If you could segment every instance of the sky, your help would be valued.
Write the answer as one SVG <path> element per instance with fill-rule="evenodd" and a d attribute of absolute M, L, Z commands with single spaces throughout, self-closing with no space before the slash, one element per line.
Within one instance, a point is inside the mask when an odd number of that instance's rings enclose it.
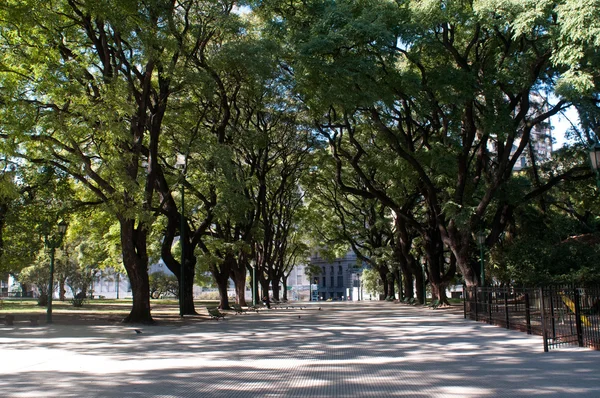
<path fill-rule="evenodd" d="M 562 147 L 568 141 L 565 137 L 565 133 L 571 126 L 571 122 L 577 126 L 579 126 L 579 118 L 577 113 L 574 107 L 569 107 L 565 113 L 565 116 L 559 115 L 555 116 L 550 119 L 551 124 L 553 128 L 552 135 L 556 142 L 553 145 L 553 150 L 556 150 Z"/>

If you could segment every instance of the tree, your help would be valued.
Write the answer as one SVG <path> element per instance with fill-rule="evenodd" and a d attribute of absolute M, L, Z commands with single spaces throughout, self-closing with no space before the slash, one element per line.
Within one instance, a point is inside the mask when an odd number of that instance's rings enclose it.
<path fill-rule="evenodd" d="M 87 189 L 86 194 L 105 206 L 119 222 L 124 265 L 131 283 L 133 295 L 133 306 L 126 322 L 152 322 L 149 302 L 148 261 L 147 242 L 154 219 L 154 194 L 164 175 L 159 162 L 163 124 L 170 111 L 169 102 L 173 92 L 180 89 L 188 65 L 199 46 L 206 44 L 204 11 L 206 7 L 224 11 L 231 10 L 233 3 L 221 2 L 214 4 L 200 1 L 139 3 L 135 1 L 82 3 L 70 0 L 48 3 L 32 0 L 2 6 L 0 19 L 13 21 L 4 30 L 2 46 L 15 50 L 6 53 L 1 79 L 3 91 L 3 132 L 0 136 L 5 142 L 17 143 L 10 154 L 34 163 L 50 165 L 71 176 Z"/>
<path fill-rule="evenodd" d="M 344 2 L 328 3 L 315 1 L 301 10 L 276 6 L 269 11 L 277 15 L 273 29 L 286 37 L 290 52 L 290 69 L 297 80 L 297 88 L 322 135 L 329 141 L 338 171 L 338 183 L 347 192 L 378 200 L 394 212 L 404 227 L 416 230 L 424 242 L 430 279 L 439 291 L 453 276 L 452 268 L 455 263 L 469 286 L 479 283 L 479 267 L 474 255 L 474 232 L 483 229 L 489 232 L 485 244 L 492 247 L 505 227 L 505 212 L 510 210 L 511 204 L 496 206 L 494 201 L 512 181 L 515 162 L 528 149 L 532 131 L 569 105 L 567 98 L 552 105 L 544 95 L 543 87 L 554 87 L 554 76 L 562 71 L 549 61 L 560 37 L 553 35 L 552 3 L 546 2 L 538 11 L 547 18 L 538 18 L 524 5 L 509 2 L 500 7 L 489 2 L 440 4 L 434 1 L 404 3 L 400 6 L 387 2 Z M 583 174 L 580 166 L 563 173 L 557 173 L 527 195 L 532 197 L 566 179 Z M 412 206 L 405 206 L 413 193 L 421 199 L 413 201 L 424 210 L 417 214 Z M 443 266 L 444 246 L 451 251 L 450 269 Z M 401 186 L 408 187 L 408 195 L 399 195 Z M 397 180 L 396 190 L 385 189 Z M 369 173 L 375 167 L 377 175 Z"/>
<path fill-rule="evenodd" d="M 150 281 L 150 294 L 152 298 L 157 299 L 161 298 L 166 295 L 171 295 L 177 297 L 179 296 L 178 282 L 177 278 L 173 275 L 168 275 L 163 272 L 154 272 L 149 275 Z"/>

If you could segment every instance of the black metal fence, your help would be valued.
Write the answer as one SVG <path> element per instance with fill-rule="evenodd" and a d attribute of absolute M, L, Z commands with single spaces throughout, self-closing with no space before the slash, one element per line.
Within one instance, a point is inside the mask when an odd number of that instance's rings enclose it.
<path fill-rule="evenodd" d="M 584 347 L 600 349 L 600 287 L 586 288 L 579 288 L 572 286 L 548 286 L 539 288 L 493 287 L 463 288 L 464 294 L 464 316 L 474 320 L 543 336 L 544 346 L 545 351 L 565 345 L 575 344 Z"/>

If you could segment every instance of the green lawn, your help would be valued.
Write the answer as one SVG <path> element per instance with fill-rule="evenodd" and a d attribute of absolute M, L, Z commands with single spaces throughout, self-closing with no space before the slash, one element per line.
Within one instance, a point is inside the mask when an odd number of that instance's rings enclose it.
<path fill-rule="evenodd" d="M 82 307 L 74 307 L 69 300 L 62 301 L 58 300 L 53 300 L 53 312 L 83 312 L 88 313 L 92 312 L 105 313 L 128 313 L 132 304 L 132 299 L 95 299 L 86 301 Z M 46 311 L 46 307 L 37 306 L 37 300 L 33 299 L 6 299 L 0 301 L 0 313 L 42 313 Z M 159 299 L 150 301 L 153 311 L 178 313 L 178 301 L 175 299 Z M 218 301 L 195 301 L 197 311 L 201 311 L 204 307 L 218 305 Z"/>

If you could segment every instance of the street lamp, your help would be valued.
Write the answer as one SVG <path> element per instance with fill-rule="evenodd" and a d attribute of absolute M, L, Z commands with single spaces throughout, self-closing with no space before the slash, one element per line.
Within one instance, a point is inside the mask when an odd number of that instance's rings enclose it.
<path fill-rule="evenodd" d="M 186 156 L 182 154 L 177 155 L 176 167 L 181 170 L 181 182 L 180 186 L 181 192 L 181 204 L 180 227 L 181 260 L 180 271 L 180 292 L 179 297 L 180 317 L 184 317 L 185 293 L 185 222 L 185 218 L 184 214 L 185 206 L 185 192 L 184 187 L 186 168 L 187 163 L 186 160 Z"/>
<path fill-rule="evenodd" d="M 476 236 L 478 245 L 479 245 L 480 251 L 481 273 L 481 282 L 482 288 L 485 284 L 485 274 L 484 253 L 484 249 L 483 249 L 486 238 L 486 236 L 484 232 L 483 231 L 479 231 Z"/>
<path fill-rule="evenodd" d="M 596 176 L 597 187 L 600 189 L 600 143 L 596 142 L 595 144 L 590 147 L 589 152 L 591 166 L 593 171 L 595 172 Z"/>
<path fill-rule="evenodd" d="M 427 280 L 426 282 L 427 277 L 426 266 L 427 261 L 426 258 L 423 258 L 422 268 L 423 274 L 423 305 L 425 305 L 427 304 L 426 295 L 426 286 Z"/>
<path fill-rule="evenodd" d="M 67 228 L 67 224 L 63 219 L 57 226 L 58 235 L 54 234 L 49 235 L 49 231 L 46 231 L 45 238 L 45 245 L 50 251 L 50 274 L 48 288 L 48 295 L 47 306 L 46 323 L 48 324 L 52 323 L 52 303 L 54 287 L 54 269 L 55 249 L 61 245 L 63 238 Z"/>
<path fill-rule="evenodd" d="M 254 260 L 250 260 L 250 265 L 252 268 L 252 294 L 252 298 L 253 306 L 257 306 L 256 294 L 257 296 L 256 283 L 256 264 Z"/>
<path fill-rule="evenodd" d="M 119 293 L 120 277 L 120 272 L 117 272 L 116 275 L 116 298 L 118 301 L 119 297 Z"/>

